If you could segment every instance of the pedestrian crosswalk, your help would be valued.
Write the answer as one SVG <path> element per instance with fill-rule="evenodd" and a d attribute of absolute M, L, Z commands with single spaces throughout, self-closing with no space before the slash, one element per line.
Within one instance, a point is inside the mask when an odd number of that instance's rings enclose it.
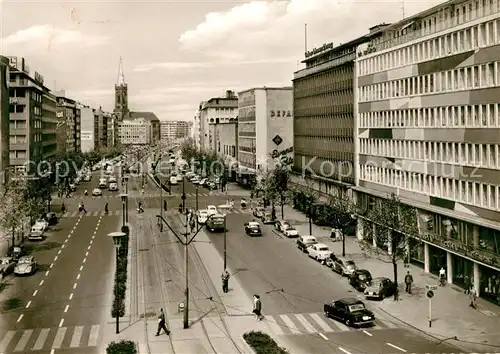
<path fill-rule="evenodd" d="M 88 325 L 84 326 L 58 327 L 14 330 L 10 330 L 4 333 L 0 337 L 0 353 L 10 353 L 61 349 L 97 347 L 100 337 L 100 325 Z"/>
<path fill-rule="evenodd" d="M 265 315 L 265 320 L 258 322 L 251 316 L 241 316 L 227 317 L 225 321 L 231 327 L 241 327 L 246 331 L 254 327 L 261 330 L 264 329 L 271 335 L 309 334 L 354 331 L 359 329 L 346 326 L 344 323 L 325 317 L 323 313 L 290 313 L 286 314 Z M 395 324 L 387 320 L 376 319 L 374 325 L 363 329 L 368 331 L 375 330 L 395 328 Z"/>

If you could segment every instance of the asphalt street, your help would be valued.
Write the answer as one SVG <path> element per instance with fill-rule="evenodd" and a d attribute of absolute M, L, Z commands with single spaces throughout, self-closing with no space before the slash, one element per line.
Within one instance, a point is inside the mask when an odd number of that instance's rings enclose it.
<path fill-rule="evenodd" d="M 97 353 L 102 326 L 109 317 L 109 306 L 111 302 L 112 286 L 110 279 L 115 274 L 114 247 L 107 234 L 118 229 L 120 224 L 121 216 L 90 216 L 92 210 L 103 210 L 105 202 L 109 202 L 109 210 L 121 209 L 121 201 L 113 196 L 99 199 L 84 196 L 84 190 L 91 192 L 98 182 L 95 177 L 89 182 L 82 182 L 72 197 L 63 199 L 53 198 L 51 210 L 59 212 L 63 201 L 68 211 L 77 211 L 79 201 L 84 203 L 89 214 L 69 217 L 62 217 L 57 225 L 51 227 L 44 241 L 36 243 L 26 242 L 26 247 L 35 258 L 40 266 L 34 275 L 23 277 L 9 278 L 0 295 L 3 307 L 0 317 L 0 353 L 21 352 L 66 353 Z"/>

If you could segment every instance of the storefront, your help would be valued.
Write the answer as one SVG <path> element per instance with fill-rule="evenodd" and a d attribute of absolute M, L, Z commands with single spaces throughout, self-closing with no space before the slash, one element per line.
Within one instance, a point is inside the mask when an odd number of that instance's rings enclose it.
<path fill-rule="evenodd" d="M 412 264 L 422 268 L 424 268 L 425 263 L 425 259 L 424 242 L 420 241 L 418 241 L 414 243 L 410 249 L 410 261 Z"/>
<path fill-rule="evenodd" d="M 500 272 L 494 269 L 480 265 L 480 274 L 481 278 L 480 285 L 480 296 L 485 299 L 500 306 Z"/>
<path fill-rule="evenodd" d="M 474 282 L 474 263 L 467 259 L 454 254 L 452 254 L 453 284 L 457 285 L 465 289 L 471 286 Z"/>
<path fill-rule="evenodd" d="M 429 244 L 429 272 L 433 274 L 438 275 L 441 268 L 447 269 L 447 261 L 446 257 L 447 252 L 444 250 L 440 248 L 433 246 Z"/>

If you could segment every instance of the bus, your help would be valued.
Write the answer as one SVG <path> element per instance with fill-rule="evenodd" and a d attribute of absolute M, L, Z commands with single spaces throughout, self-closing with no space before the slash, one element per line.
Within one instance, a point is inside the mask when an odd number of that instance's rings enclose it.
<path fill-rule="evenodd" d="M 212 232 L 218 232 L 225 231 L 225 226 L 226 228 L 225 221 L 225 215 L 220 214 L 216 214 L 208 218 L 206 225 L 207 229 L 211 231 Z"/>

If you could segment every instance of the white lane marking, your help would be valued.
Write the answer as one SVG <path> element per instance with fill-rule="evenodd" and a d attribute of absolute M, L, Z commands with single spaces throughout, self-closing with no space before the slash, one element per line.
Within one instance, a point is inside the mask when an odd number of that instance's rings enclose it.
<path fill-rule="evenodd" d="M 79 269 L 81 272 L 83 270 L 83 266 L 82 265 Z"/>
<path fill-rule="evenodd" d="M 64 318 L 62 318 L 59 323 L 58 327 L 61 328 L 63 326 L 64 322 Z"/>
<path fill-rule="evenodd" d="M 64 313 L 68 313 L 67 312 L 69 308 L 69 305 L 66 305 L 64 311 Z"/>
<path fill-rule="evenodd" d="M 50 329 L 48 328 L 42 328 L 40 332 L 38 337 L 32 349 L 33 350 L 42 350 L 45 342 L 47 338 L 50 331 Z"/>
<path fill-rule="evenodd" d="M 58 252 L 58 255 L 60 255 L 62 251 L 60 249 Z"/>
<path fill-rule="evenodd" d="M 369 336 L 372 337 L 370 336 L 374 336 L 373 335 L 365 330 L 363 330 L 363 334 L 364 333 Z"/>
<path fill-rule="evenodd" d="M 55 349 L 51 349 L 51 350 L 50 354 L 55 354 Z"/>
<path fill-rule="evenodd" d="M 98 337 L 99 333 L 100 325 L 92 325 L 89 337 L 88 344 L 89 347 L 96 346 L 97 346 Z"/>
<path fill-rule="evenodd" d="M 18 317 L 17 322 L 19 323 L 22 319 L 24 315 L 25 314 L 22 314 Z"/>
<path fill-rule="evenodd" d="M 90 244 L 87 249 L 90 250 L 91 248 Z"/>
<path fill-rule="evenodd" d="M 65 244 L 62 244 L 61 249 L 64 249 L 65 248 Z M 66 244 L 66 241 L 65 242 Z"/>
<path fill-rule="evenodd" d="M 67 243 L 68 241 L 68 239 L 66 239 L 64 243 Z"/>
<path fill-rule="evenodd" d="M 76 326 L 74 330 L 70 345 L 71 348 L 79 347 L 80 345 L 81 338 L 83 333 L 83 326 Z"/>
<path fill-rule="evenodd" d="M 353 354 L 343 348 L 342 347 L 338 347 L 339 350 L 346 354 Z"/>
<path fill-rule="evenodd" d="M 289 329 L 295 334 L 299 334 L 301 333 L 297 328 L 294 322 L 286 315 L 280 315 L 280 316 L 282 320 Z"/>
<path fill-rule="evenodd" d="M 86 258 L 84 258 L 82 262 L 83 263 L 87 262 L 86 261 Z"/>
<path fill-rule="evenodd" d="M 386 343 L 387 345 L 392 347 L 393 348 L 398 350 L 402 352 L 407 352 L 406 350 L 390 343 Z"/>
<path fill-rule="evenodd" d="M 90 242 L 91 246 L 93 244 L 93 240 L 91 240 Z"/>
<path fill-rule="evenodd" d="M 44 284 L 44 280 L 41 280 L 39 284 L 39 286 L 42 286 Z"/>
<path fill-rule="evenodd" d="M 32 295 L 33 297 L 37 295 L 38 291 L 39 290 L 35 290 L 33 294 Z"/>
<path fill-rule="evenodd" d="M 71 293 L 69 297 L 69 300 L 72 300 L 73 296 L 73 293 Z"/>
<path fill-rule="evenodd" d="M 324 334 L 320 333 L 318 333 L 323 339 L 328 341 L 328 339 Z"/>
<path fill-rule="evenodd" d="M 59 256 L 55 256 L 54 261 L 55 263 L 57 261 L 58 257 Z"/>
<path fill-rule="evenodd" d="M 77 273 L 77 278 L 75 279 L 79 280 L 81 275 L 80 272 L 78 275 Z"/>
<path fill-rule="evenodd" d="M 85 254 L 86 258 L 87 257 L 89 253 L 88 250 Z"/>
<path fill-rule="evenodd" d="M 48 276 L 50 272 L 51 271 L 46 271 L 45 276 Z"/>
<path fill-rule="evenodd" d="M 74 289 L 76 289 L 77 285 L 77 283 L 74 283 L 73 288 Z"/>
<path fill-rule="evenodd" d="M 67 328 L 65 327 L 61 328 L 58 328 L 57 332 L 52 345 L 53 350 L 56 349 L 61 348 L 62 343 L 64 339 Z"/>
<path fill-rule="evenodd" d="M 25 308 L 29 308 L 32 302 L 31 300 L 29 301 L 28 302 L 25 307 Z"/>
<path fill-rule="evenodd" d="M 51 263 L 49 267 L 51 270 L 53 267 L 53 263 Z"/>
<path fill-rule="evenodd" d="M 14 350 L 15 352 L 24 351 L 25 347 L 27 344 L 33 332 L 32 328 L 24 331 L 16 346 Z"/>

